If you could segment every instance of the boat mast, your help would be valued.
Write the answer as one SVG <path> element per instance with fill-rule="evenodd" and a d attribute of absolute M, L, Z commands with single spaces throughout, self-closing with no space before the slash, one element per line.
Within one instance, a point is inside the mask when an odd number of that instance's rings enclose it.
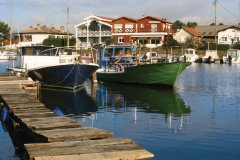
<path fill-rule="evenodd" d="M 67 9 L 67 48 L 69 48 L 69 6 Z"/>
<path fill-rule="evenodd" d="M 240 27 L 240 4 L 239 2 L 238 15 L 238 27 Z"/>
<path fill-rule="evenodd" d="M 13 3 L 13 1 L 11 0 L 10 3 L 10 37 L 9 35 L 10 39 L 9 44 L 10 48 L 12 48 L 12 13 L 13 7 L 12 9 Z"/>
<path fill-rule="evenodd" d="M 216 25 L 217 17 L 216 16 L 217 12 L 217 8 L 216 10 L 217 6 L 217 0 L 214 0 L 214 19 L 215 23 L 214 21 L 215 27 L 215 39 L 216 51 L 217 49 L 217 37 L 216 39 L 217 35 L 216 37 L 217 31 L 217 23 Z"/>

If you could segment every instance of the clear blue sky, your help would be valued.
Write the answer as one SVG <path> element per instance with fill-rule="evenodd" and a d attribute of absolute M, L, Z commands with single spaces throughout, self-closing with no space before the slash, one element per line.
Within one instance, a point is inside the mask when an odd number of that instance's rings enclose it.
<path fill-rule="evenodd" d="M 183 22 L 194 21 L 201 25 L 207 25 L 214 22 L 214 13 L 213 0 L 117 0 L 119 1 L 114 0 L 0 0 L 0 20 L 6 23 L 10 23 L 10 15 L 11 1 L 12 1 L 12 23 L 15 31 L 25 29 L 31 25 L 36 27 L 36 24 L 46 25 L 49 27 L 53 26 L 57 28 L 61 25 L 66 25 L 67 19 L 66 9 L 69 5 L 70 11 L 70 30 L 74 33 L 74 26 L 82 21 L 84 17 L 91 15 L 96 15 L 114 18 L 125 16 L 136 18 L 140 18 L 141 16 L 146 15 L 162 18 L 166 18 L 172 22 L 179 20 Z M 217 23 L 232 24 L 237 24 L 239 15 L 240 1 L 238 0 L 218 0 L 217 7 Z"/>

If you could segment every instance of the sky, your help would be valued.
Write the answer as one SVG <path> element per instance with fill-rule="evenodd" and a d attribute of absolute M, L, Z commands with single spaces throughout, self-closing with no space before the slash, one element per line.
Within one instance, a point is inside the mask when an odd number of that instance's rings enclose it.
<path fill-rule="evenodd" d="M 67 20 L 67 8 L 68 6 L 70 11 L 69 13 L 70 31 L 74 33 L 74 26 L 82 22 L 85 17 L 92 15 L 103 16 L 113 18 L 118 18 L 123 16 L 135 18 L 140 18 L 143 16 L 151 16 L 161 18 L 166 18 L 168 21 L 173 22 L 179 20 L 185 23 L 188 22 L 196 22 L 200 25 L 208 25 L 214 22 L 214 9 L 213 0 L 0 0 L 0 20 L 11 25 L 14 31 L 19 31 L 26 29 L 30 26 L 34 27 L 38 24 L 58 28 L 63 24 L 66 28 Z M 240 0 L 217 0 L 217 5 L 216 9 L 217 23 L 230 24 L 230 25 L 239 23 L 240 9 Z"/>

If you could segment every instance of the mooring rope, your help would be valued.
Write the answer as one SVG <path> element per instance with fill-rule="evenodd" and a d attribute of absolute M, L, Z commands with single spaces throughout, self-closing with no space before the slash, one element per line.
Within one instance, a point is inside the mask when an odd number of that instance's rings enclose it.
<path fill-rule="evenodd" d="M 69 72 L 62 80 L 58 82 L 53 84 L 49 84 L 42 82 L 41 83 L 45 85 L 50 85 L 55 86 L 61 83 L 68 78 L 68 77 L 72 72 L 75 66 L 79 67 L 78 66 L 79 63 L 75 63 L 77 64 L 74 64 L 72 68 Z"/>

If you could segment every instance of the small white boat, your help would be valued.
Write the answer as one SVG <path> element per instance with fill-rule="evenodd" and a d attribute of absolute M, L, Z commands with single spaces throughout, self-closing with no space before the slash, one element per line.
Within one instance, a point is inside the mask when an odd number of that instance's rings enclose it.
<path fill-rule="evenodd" d="M 223 56 L 223 63 L 228 63 L 239 64 L 240 62 L 240 50 L 236 49 L 228 49 L 227 52 L 227 56 Z"/>
<path fill-rule="evenodd" d="M 217 53 L 217 50 L 206 50 L 205 54 L 206 55 L 202 57 L 202 62 L 205 63 L 212 63 L 219 59 L 219 57 Z"/>
<path fill-rule="evenodd" d="M 196 50 L 191 48 L 187 48 L 189 49 L 186 49 L 184 55 L 180 56 L 180 61 L 193 62 L 194 62 L 200 57 L 196 54 Z"/>

